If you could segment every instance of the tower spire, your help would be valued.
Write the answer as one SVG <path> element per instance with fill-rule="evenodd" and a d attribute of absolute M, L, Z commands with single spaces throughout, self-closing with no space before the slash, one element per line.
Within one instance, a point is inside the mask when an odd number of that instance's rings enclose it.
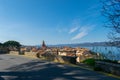
<path fill-rule="evenodd" d="M 46 49 L 47 47 L 44 40 L 43 39 L 42 45 L 42 49 Z"/>

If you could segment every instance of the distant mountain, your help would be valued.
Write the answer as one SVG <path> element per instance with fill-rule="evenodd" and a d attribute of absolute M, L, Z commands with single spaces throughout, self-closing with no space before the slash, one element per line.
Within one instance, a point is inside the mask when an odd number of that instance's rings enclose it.
<path fill-rule="evenodd" d="M 91 43 L 89 42 L 87 43 L 81 43 L 69 44 L 63 44 L 53 45 L 49 45 L 47 46 L 54 47 L 61 47 L 65 46 L 74 47 L 78 47 L 82 46 L 80 47 L 87 46 L 108 46 L 106 43 L 108 42 L 95 42 Z"/>

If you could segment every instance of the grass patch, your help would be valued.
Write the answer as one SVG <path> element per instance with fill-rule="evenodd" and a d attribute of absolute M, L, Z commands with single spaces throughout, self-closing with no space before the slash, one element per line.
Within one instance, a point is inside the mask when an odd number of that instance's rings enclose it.
<path fill-rule="evenodd" d="M 95 59 L 91 58 L 87 59 L 82 62 L 90 66 L 95 66 Z"/>

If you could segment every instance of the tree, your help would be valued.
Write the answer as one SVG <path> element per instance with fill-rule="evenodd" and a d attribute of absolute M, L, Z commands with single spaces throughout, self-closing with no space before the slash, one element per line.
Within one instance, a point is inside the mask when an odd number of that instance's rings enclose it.
<path fill-rule="evenodd" d="M 0 44 L 0 50 L 1 50 L 3 45 L 2 44 L 1 42 Z"/>
<path fill-rule="evenodd" d="M 112 30 L 109 34 L 108 37 L 109 37 L 111 41 L 110 42 L 113 46 L 117 46 L 118 47 L 119 46 L 120 48 L 120 0 L 101 0 L 102 4 L 102 11 L 103 17 L 104 15 L 107 20 L 107 22 L 105 22 L 105 26 L 111 29 Z"/>
<path fill-rule="evenodd" d="M 10 50 L 19 50 L 21 45 L 20 43 L 16 41 L 11 40 L 9 41 L 5 41 L 7 42 L 3 43 L 3 46 Z"/>
<path fill-rule="evenodd" d="M 2 46 L 2 43 L 0 43 L 0 46 Z"/>
<path fill-rule="evenodd" d="M 9 50 L 1 43 L 0 44 L 0 54 L 7 53 L 8 53 Z"/>

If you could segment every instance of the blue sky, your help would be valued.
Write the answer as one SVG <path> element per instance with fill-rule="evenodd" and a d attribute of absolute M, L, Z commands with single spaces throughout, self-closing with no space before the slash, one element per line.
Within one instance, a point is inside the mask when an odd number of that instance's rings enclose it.
<path fill-rule="evenodd" d="M 107 28 L 103 27 L 103 23 L 104 19 L 101 15 L 100 11 L 101 9 L 101 5 L 99 1 L 100 0 L 0 0 L 0 42 L 4 42 L 8 40 L 14 40 L 18 41 L 22 44 L 29 45 L 34 45 L 41 44 L 42 41 L 45 40 L 47 44 L 62 44 L 75 43 L 92 42 L 96 42 L 107 41 L 107 34 L 109 31 Z"/>

